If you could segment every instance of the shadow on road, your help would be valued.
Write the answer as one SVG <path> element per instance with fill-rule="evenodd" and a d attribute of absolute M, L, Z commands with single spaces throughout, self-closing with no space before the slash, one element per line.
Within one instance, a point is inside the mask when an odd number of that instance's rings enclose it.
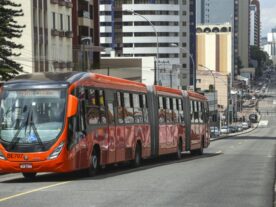
<path fill-rule="evenodd" d="M 227 140 L 276 140 L 276 137 L 269 137 L 253 136 L 239 136 L 237 137 L 228 137 Z"/>
<path fill-rule="evenodd" d="M 207 158 L 217 156 L 221 153 L 204 153 L 203 155 L 197 156 L 193 156 L 189 154 L 184 154 L 182 160 L 175 160 L 175 155 L 164 156 L 158 157 L 160 158 L 144 160 L 142 166 L 137 168 L 132 168 L 129 163 L 121 163 L 114 165 L 109 165 L 100 171 L 99 175 L 92 177 L 87 177 L 83 171 L 79 171 L 70 173 L 55 173 L 43 174 L 39 175 L 33 180 L 24 179 L 23 176 L 19 178 L 12 178 L 8 180 L 1 182 L 0 183 L 17 183 L 48 182 L 59 182 L 63 181 L 82 180 L 98 180 L 121 175 L 150 169 L 162 166 L 170 165 L 178 163 L 182 163 L 187 162 L 194 160 Z"/>

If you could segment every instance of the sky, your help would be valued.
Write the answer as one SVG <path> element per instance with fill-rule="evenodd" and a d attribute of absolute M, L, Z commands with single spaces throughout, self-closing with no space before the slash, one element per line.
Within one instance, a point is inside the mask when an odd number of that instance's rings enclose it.
<path fill-rule="evenodd" d="M 276 0 L 260 0 L 261 8 L 261 17 L 262 33 L 262 37 L 268 36 L 267 35 L 267 33 L 272 31 L 270 30 L 275 27 L 276 29 Z"/>

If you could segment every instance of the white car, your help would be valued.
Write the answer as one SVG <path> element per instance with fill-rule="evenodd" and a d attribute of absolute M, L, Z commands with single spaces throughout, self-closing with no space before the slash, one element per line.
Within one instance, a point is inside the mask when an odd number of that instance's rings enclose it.
<path fill-rule="evenodd" d="M 229 127 L 228 126 L 225 126 L 221 127 L 221 131 L 220 129 L 221 134 L 226 134 L 230 132 Z"/>
<path fill-rule="evenodd" d="M 248 129 L 249 128 L 249 124 L 247 122 L 243 122 L 241 125 L 243 129 Z"/>

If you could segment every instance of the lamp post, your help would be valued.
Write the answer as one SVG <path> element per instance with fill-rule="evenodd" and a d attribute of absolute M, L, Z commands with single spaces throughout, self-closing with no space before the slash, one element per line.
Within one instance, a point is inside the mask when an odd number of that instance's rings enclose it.
<path fill-rule="evenodd" d="M 154 74 L 154 85 L 157 85 L 158 84 L 157 77 L 157 71 L 159 74 L 159 65 L 158 67 L 159 59 L 159 41 L 158 34 L 155 27 L 151 21 L 146 17 L 132 10 L 123 10 L 130 13 L 131 13 L 131 14 L 139 16 L 147 21 L 151 26 L 154 32 L 155 32 L 157 45 L 156 50 L 157 50 L 155 63 Z M 158 78 L 159 80 L 159 76 L 158 74 Z"/>
<path fill-rule="evenodd" d="M 192 62 L 193 66 L 193 87 L 195 92 L 196 90 L 196 73 L 195 62 L 193 57 L 190 53 L 186 48 L 181 47 L 174 43 L 171 43 L 173 44 L 169 44 L 174 47 L 178 47 L 182 50 L 186 52 L 188 55 L 189 53 L 189 56 Z"/>

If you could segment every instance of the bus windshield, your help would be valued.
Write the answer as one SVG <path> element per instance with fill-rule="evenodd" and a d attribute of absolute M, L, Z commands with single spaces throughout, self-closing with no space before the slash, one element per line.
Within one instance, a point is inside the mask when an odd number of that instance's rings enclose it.
<path fill-rule="evenodd" d="M 62 130 L 65 117 L 65 113 L 66 93 L 65 89 L 33 89 L 31 90 L 8 90 L 3 92 L 0 101 L 0 116 L 0 140 L 14 144 L 27 144 L 40 143 L 43 147 L 43 142 L 54 141 Z"/>

